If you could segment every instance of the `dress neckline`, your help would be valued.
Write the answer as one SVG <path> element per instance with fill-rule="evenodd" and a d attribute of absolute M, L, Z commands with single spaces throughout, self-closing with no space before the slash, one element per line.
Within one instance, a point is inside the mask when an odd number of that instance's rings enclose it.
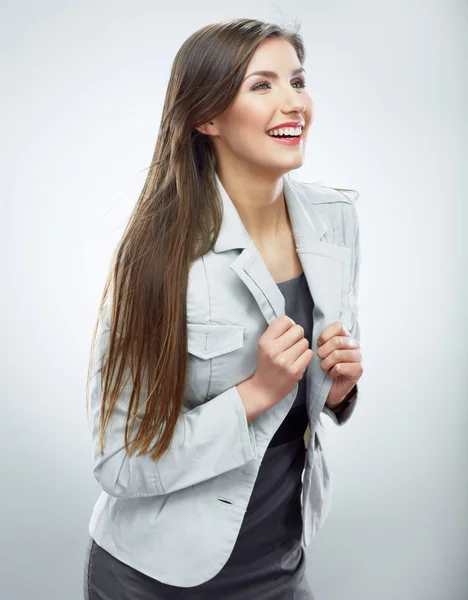
<path fill-rule="evenodd" d="M 277 286 L 278 285 L 286 284 L 298 279 L 305 274 L 304 273 L 303 270 L 300 274 L 290 279 L 280 282 L 276 282 Z"/>

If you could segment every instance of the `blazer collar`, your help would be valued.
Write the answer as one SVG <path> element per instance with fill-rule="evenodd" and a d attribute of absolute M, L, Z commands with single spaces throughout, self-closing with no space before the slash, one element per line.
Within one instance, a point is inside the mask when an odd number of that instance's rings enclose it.
<path fill-rule="evenodd" d="M 304 199 L 295 190 L 288 176 L 282 176 L 284 194 L 294 236 L 297 241 L 302 238 L 319 241 L 327 231 L 327 225 L 311 202 Z M 222 200 L 223 210 L 223 219 L 219 234 L 213 249 L 217 253 L 234 249 L 242 249 L 253 245 L 253 241 L 245 227 L 234 204 L 222 184 L 217 174 L 215 173 L 216 180 Z M 314 193 L 312 188 L 309 193 Z"/>

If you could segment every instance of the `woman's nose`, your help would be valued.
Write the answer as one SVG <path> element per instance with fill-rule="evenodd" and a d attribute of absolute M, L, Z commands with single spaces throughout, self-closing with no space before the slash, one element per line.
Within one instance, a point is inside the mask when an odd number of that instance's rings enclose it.
<path fill-rule="evenodd" d="M 306 105 L 305 101 L 293 88 L 286 96 L 283 103 L 283 112 L 286 114 L 291 112 L 295 112 L 303 115 L 304 111 L 305 113 Z"/>

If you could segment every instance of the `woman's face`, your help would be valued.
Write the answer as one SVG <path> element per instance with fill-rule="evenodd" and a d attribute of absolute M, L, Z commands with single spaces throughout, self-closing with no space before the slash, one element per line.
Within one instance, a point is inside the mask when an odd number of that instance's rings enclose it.
<path fill-rule="evenodd" d="M 202 131 L 211 135 L 220 164 L 224 168 L 241 163 L 245 163 L 256 171 L 269 171 L 277 177 L 303 165 L 308 128 L 313 120 L 313 103 L 309 95 L 305 90 L 305 72 L 299 72 L 301 65 L 293 46 L 282 38 L 269 38 L 261 43 L 255 52 L 249 64 L 245 78 L 234 99 L 226 110 L 207 125 Z M 282 144 L 265 133 L 276 126 L 288 121 L 304 124 L 300 141 L 296 144 Z M 278 76 L 268 75 L 252 75 L 255 71 L 266 70 L 275 72 Z"/>

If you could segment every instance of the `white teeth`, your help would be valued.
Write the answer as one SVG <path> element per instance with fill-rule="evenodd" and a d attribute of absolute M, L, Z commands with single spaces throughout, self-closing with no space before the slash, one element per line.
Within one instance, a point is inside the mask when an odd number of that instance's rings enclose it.
<path fill-rule="evenodd" d="M 269 131 L 267 134 L 272 136 L 274 135 L 278 136 L 283 135 L 290 135 L 297 136 L 301 134 L 302 132 L 302 127 L 298 127 L 294 128 L 292 127 L 288 127 L 286 128 L 282 128 Z"/>

